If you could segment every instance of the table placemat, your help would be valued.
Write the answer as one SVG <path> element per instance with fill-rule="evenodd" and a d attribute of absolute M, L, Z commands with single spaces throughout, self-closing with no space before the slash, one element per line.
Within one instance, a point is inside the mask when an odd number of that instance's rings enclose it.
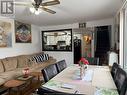
<path fill-rule="evenodd" d="M 94 95 L 119 95 L 117 90 L 104 88 L 96 88 L 95 91 Z"/>
<path fill-rule="evenodd" d="M 42 87 L 44 87 L 54 90 L 62 92 L 73 93 L 75 93 L 76 89 L 75 90 L 75 85 L 70 84 L 66 83 L 64 83 L 57 81 L 51 80 L 49 81 L 40 87 L 44 88 Z"/>

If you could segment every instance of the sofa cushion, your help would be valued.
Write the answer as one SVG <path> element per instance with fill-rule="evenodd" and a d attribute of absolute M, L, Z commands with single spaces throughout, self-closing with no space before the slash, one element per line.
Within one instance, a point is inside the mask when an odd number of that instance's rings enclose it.
<path fill-rule="evenodd" d="M 5 70 L 6 71 L 8 71 L 13 70 L 17 68 L 17 58 L 15 57 L 9 57 L 11 58 L 7 58 L 2 60 Z"/>
<path fill-rule="evenodd" d="M 4 72 L 4 69 L 3 64 L 0 59 L 0 73 Z"/>
<path fill-rule="evenodd" d="M 49 60 L 49 55 L 47 54 L 38 54 L 40 55 L 36 55 L 31 58 L 32 61 L 36 61 L 38 63 L 48 60 Z"/>
<path fill-rule="evenodd" d="M 38 55 L 34 56 L 30 59 L 33 61 L 39 63 L 39 62 L 43 62 L 43 57 L 39 56 L 41 55 Z"/>
<path fill-rule="evenodd" d="M 38 63 L 36 61 L 29 59 L 29 67 L 37 68 L 38 67 Z"/>
<path fill-rule="evenodd" d="M 48 54 L 44 54 L 45 58 L 44 60 L 49 60 L 49 55 Z"/>
<path fill-rule="evenodd" d="M 19 73 L 14 71 L 7 71 L 9 72 L 5 72 L 0 74 L 0 78 L 6 79 L 4 80 L 7 81 L 13 79 L 18 76 L 19 76 Z"/>
<path fill-rule="evenodd" d="M 22 68 L 28 66 L 29 60 L 29 56 L 25 55 L 19 55 L 21 56 L 17 56 L 18 62 L 18 68 Z"/>
<path fill-rule="evenodd" d="M 5 82 L 5 80 L 1 78 L 0 79 L 0 85 L 3 85 Z"/>

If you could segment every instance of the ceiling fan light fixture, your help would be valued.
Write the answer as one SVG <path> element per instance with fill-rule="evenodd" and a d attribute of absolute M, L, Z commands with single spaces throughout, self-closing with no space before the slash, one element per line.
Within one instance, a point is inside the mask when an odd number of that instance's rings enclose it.
<path fill-rule="evenodd" d="M 41 11 L 40 9 L 36 9 L 31 7 L 30 9 L 29 7 L 30 12 L 36 15 L 38 15 L 42 12 Z"/>
<path fill-rule="evenodd" d="M 34 15 L 39 15 L 41 12 L 39 9 L 34 12 L 36 14 Z"/>
<path fill-rule="evenodd" d="M 39 12 L 37 11 L 35 11 L 35 15 L 39 15 Z"/>
<path fill-rule="evenodd" d="M 19 3 L 20 2 L 14 4 L 17 5 L 28 6 L 31 13 L 38 15 L 42 12 L 42 10 L 52 14 L 53 14 L 57 13 L 51 9 L 47 8 L 49 6 L 60 4 L 60 1 L 58 0 L 53 0 L 45 2 L 46 1 L 43 0 L 31 0 L 31 3 L 21 3 L 23 2 Z M 41 1 L 45 1 L 43 2 Z"/>
<path fill-rule="evenodd" d="M 36 1 L 32 0 L 30 1 L 33 3 Z"/>
<path fill-rule="evenodd" d="M 29 8 L 31 13 L 35 13 L 36 9 L 35 11 L 35 8 L 31 8 L 33 7 Z"/>

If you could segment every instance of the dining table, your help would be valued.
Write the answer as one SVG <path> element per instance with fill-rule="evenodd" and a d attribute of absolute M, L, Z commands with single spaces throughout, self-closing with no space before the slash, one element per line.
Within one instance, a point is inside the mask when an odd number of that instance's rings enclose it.
<path fill-rule="evenodd" d="M 75 64 L 69 66 L 54 77 L 44 84 L 41 85 L 41 88 L 47 88 L 47 89 L 59 92 L 75 94 L 93 95 L 119 95 L 117 89 L 117 88 L 111 74 L 109 66 L 102 66 L 92 65 L 88 65 L 88 67 L 86 70 L 84 67 L 84 71 L 83 75 L 84 75 L 81 79 L 80 74 L 80 66 Z"/>

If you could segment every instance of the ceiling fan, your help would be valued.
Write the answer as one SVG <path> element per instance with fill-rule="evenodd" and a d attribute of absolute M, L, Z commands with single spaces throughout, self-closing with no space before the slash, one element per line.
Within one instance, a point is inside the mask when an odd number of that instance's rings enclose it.
<path fill-rule="evenodd" d="M 30 0 L 33 2 L 29 3 L 31 2 L 27 3 L 29 2 L 14 2 L 15 5 L 23 6 L 27 6 L 31 8 L 30 9 L 31 12 L 36 14 L 37 16 L 41 11 L 42 10 L 52 14 L 55 14 L 56 12 L 46 7 L 49 6 L 60 4 L 60 1 L 58 0 L 54 0 L 45 2 L 45 0 Z"/>

